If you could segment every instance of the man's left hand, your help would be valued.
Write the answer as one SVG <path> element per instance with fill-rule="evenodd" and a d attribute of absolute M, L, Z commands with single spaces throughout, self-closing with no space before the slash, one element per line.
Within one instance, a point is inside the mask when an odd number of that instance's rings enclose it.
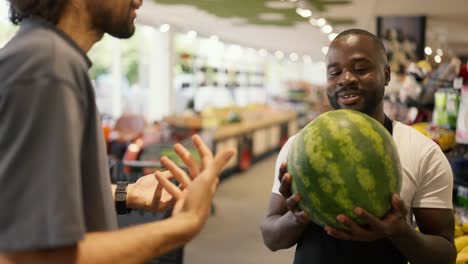
<path fill-rule="evenodd" d="M 149 174 L 139 178 L 135 183 L 128 185 L 127 192 L 127 207 L 132 208 L 144 209 L 144 210 L 157 212 L 167 210 L 173 207 L 175 200 L 170 193 L 168 193 L 158 181 L 154 174 Z M 169 179 L 173 176 L 167 171 L 160 173 Z"/>
<path fill-rule="evenodd" d="M 331 236 L 341 240 L 368 241 L 372 241 L 387 238 L 397 237 L 405 234 L 409 228 L 406 217 L 408 211 L 402 200 L 395 194 L 392 195 L 392 210 L 381 219 L 380 219 L 360 208 L 357 208 L 353 211 L 366 223 L 365 227 L 360 225 L 346 216 L 341 214 L 337 216 L 337 220 L 347 226 L 349 230 L 347 231 L 338 230 L 329 226 L 325 226 L 325 231 Z"/>
<path fill-rule="evenodd" d="M 127 195 L 127 207 L 143 209 L 150 211 L 164 211 L 172 208 L 177 200 L 164 188 L 164 184 L 159 183 L 155 174 L 146 175 L 140 178 L 133 184 L 128 184 Z M 184 179 L 180 184 L 179 188 L 183 190 L 187 187 L 186 183 L 197 177 L 204 166 L 200 167 L 195 158 L 188 149 L 178 143 L 173 146 L 175 152 L 183 162 L 189 173 L 188 174 L 172 161 L 166 157 L 161 158 L 161 162 L 168 170 L 156 173 L 169 180 L 173 178 L 173 174 L 175 173 Z M 203 144 L 202 139 L 198 136 L 193 137 L 193 141 L 196 146 Z"/>

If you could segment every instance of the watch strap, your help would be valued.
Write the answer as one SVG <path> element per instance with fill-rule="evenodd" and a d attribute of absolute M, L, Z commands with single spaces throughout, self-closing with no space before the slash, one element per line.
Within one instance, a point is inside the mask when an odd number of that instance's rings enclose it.
<path fill-rule="evenodd" d="M 127 192 L 128 182 L 117 182 L 116 186 L 115 195 L 115 207 L 117 214 L 127 214 L 131 212 L 132 210 L 131 208 L 127 208 L 126 203 Z"/>

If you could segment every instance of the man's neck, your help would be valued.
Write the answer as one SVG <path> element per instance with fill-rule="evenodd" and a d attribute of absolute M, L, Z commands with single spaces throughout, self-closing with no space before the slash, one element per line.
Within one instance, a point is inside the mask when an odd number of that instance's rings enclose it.
<path fill-rule="evenodd" d="M 79 7 L 70 5 L 66 10 L 57 24 L 57 27 L 70 37 L 83 51 L 84 53 L 88 53 L 92 46 L 102 38 L 104 32 L 99 32 L 92 28 L 91 18 L 84 5 Z"/>
<path fill-rule="evenodd" d="M 385 114 L 383 110 L 383 102 L 377 107 L 377 111 L 371 116 L 378 121 L 383 125 L 385 125 Z"/>

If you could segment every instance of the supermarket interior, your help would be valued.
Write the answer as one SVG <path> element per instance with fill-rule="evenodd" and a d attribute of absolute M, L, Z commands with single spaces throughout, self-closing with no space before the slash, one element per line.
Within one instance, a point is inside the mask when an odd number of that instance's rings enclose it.
<path fill-rule="evenodd" d="M 182 247 L 152 259 L 149 263 L 172 264 L 241 263 L 292 263 L 295 257 L 296 245 L 275 252 L 265 245 L 262 223 L 269 209 L 279 152 L 289 139 L 325 113 L 332 111 L 329 87 L 332 79 L 327 59 L 330 45 L 341 32 L 354 28 L 369 31 L 380 39 L 386 51 L 391 75 L 383 96 L 383 109 L 388 119 L 407 125 L 437 144 L 447 160 L 453 175 L 452 201 L 455 221 L 454 237 L 468 236 L 468 2 L 463 0 L 227 0 L 145 0 L 137 12 L 135 35 L 127 39 L 119 39 L 107 34 L 86 53 L 92 63 L 88 73 L 93 87 L 108 159 L 109 173 L 112 183 L 126 181 L 132 183 L 156 170 L 165 170 L 160 157 L 167 156 L 185 170 L 189 169 L 172 146 L 180 142 L 199 163 L 202 159 L 191 137 L 198 134 L 214 154 L 231 147 L 236 153 L 223 170 L 206 225 L 194 239 Z M 154 212 L 138 209 L 116 216 L 119 228 L 169 219 L 173 210 Z M 9 43 L 21 27 L 9 21 L 10 0 L 0 0 L 0 50 Z M 323 149 L 304 146 L 305 151 L 316 152 Z M 0 115 L 9 111 L 2 108 L 0 83 Z M 2 183 L 2 161 L 0 157 L 0 183 Z M 0 70 L 5 65 L 0 54 Z M 366 139 L 360 134 L 354 141 Z M 315 141 L 324 140 L 321 133 Z M 328 163 L 325 167 L 330 168 L 337 165 Z M 347 263 L 367 263 L 352 260 Z"/>

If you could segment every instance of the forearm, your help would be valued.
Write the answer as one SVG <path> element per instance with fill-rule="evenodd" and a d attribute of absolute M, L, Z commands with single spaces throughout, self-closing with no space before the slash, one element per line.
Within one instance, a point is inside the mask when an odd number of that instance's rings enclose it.
<path fill-rule="evenodd" d="M 179 247 L 185 244 L 189 241 L 200 231 L 202 224 L 194 220 L 192 216 L 179 215 L 175 217 L 160 221 L 123 229 L 111 232 L 104 232 L 88 233 L 83 240 L 79 242 L 78 246 L 54 250 L 40 250 L 32 252 L 21 252 L 10 254 L 0 255 L 0 263 L 13 263 L 17 264 L 24 263 L 73 263 L 77 264 L 88 263 L 101 263 L 106 264 L 125 263 L 145 263 L 152 259 Z"/>
<path fill-rule="evenodd" d="M 457 252 L 453 244 L 447 239 L 441 236 L 427 235 L 416 231 L 408 226 L 408 228 L 404 235 L 390 239 L 395 246 L 399 249 L 401 253 L 407 257 L 409 262 L 413 264 L 422 264 L 455 263 L 456 256 Z"/>
<path fill-rule="evenodd" d="M 279 215 L 273 215 L 266 218 L 264 220 L 261 227 L 263 239 L 265 244 L 270 250 L 275 251 L 282 249 L 290 248 L 296 244 L 300 238 L 307 225 L 298 222 L 293 214 L 289 210 L 287 213 L 281 216 Z"/>

